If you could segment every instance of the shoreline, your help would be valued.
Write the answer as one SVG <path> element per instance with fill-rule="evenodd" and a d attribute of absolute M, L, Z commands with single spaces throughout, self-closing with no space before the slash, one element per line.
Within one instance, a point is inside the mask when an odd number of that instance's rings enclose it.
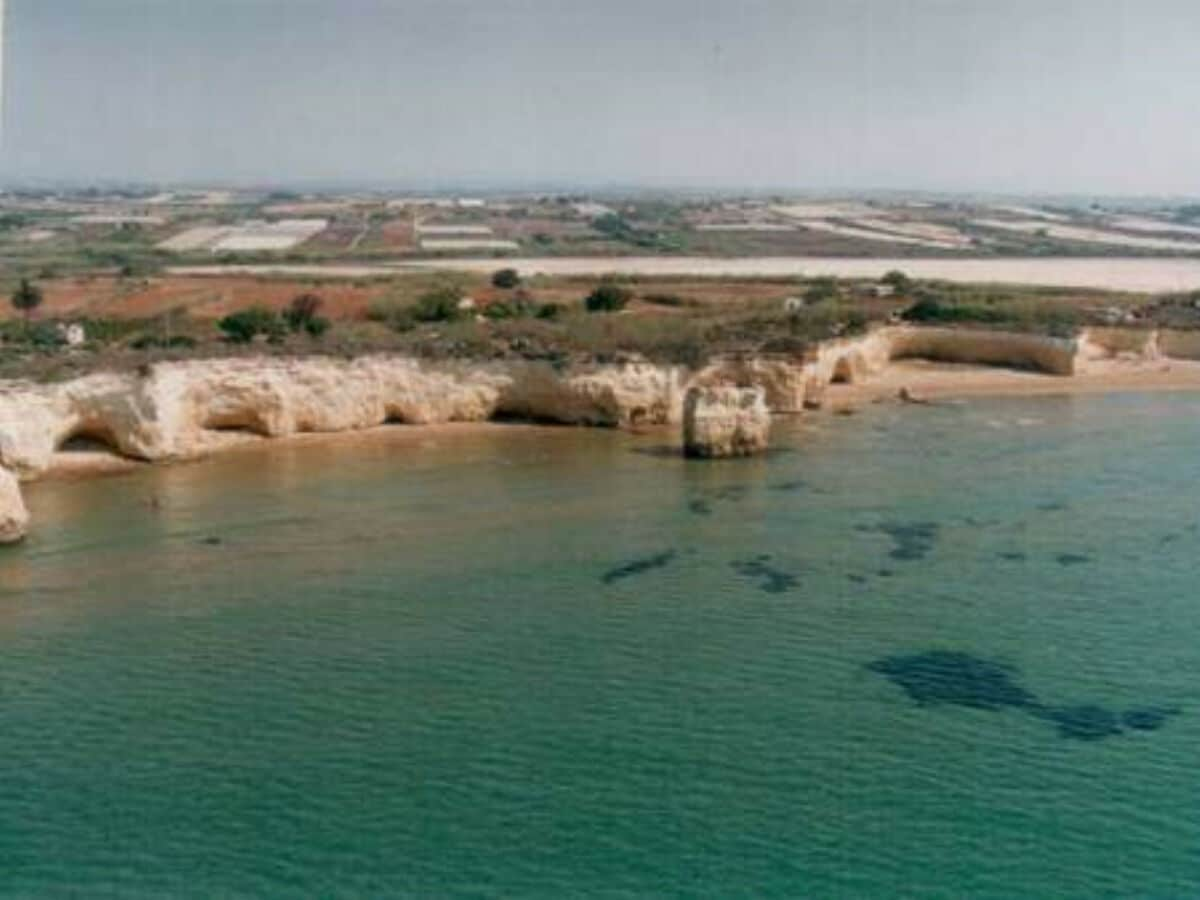
<path fill-rule="evenodd" d="M 29 523 L 19 484 L 45 478 L 69 480 L 129 472 L 146 465 L 182 462 L 272 441 L 364 440 L 377 431 L 402 436 L 401 441 L 427 441 L 468 428 L 512 427 L 508 422 L 616 428 L 632 432 L 673 427 L 672 444 L 681 443 L 685 398 L 715 388 L 754 388 L 770 414 L 846 415 L 871 402 L 919 403 L 954 398 L 1200 390 L 1200 332 L 1087 329 L 1070 338 L 1015 332 L 904 326 L 889 326 L 811 346 L 803 355 L 716 356 L 699 368 L 637 360 L 582 363 L 566 369 L 536 360 L 429 360 L 391 355 L 216 359 L 164 362 L 137 373 L 98 372 L 58 384 L 8 383 L 0 386 L 0 540 L 9 544 L 27 534 Z"/>
<path fill-rule="evenodd" d="M 1200 361 L 1162 359 L 1151 361 L 1116 360 L 1094 363 L 1091 370 L 1066 377 L 1006 367 L 907 360 L 894 361 L 883 371 L 856 384 L 830 384 L 823 409 L 802 412 L 775 412 L 774 418 L 841 416 L 869 405 L 890 402 L 900 405 L 932 401 L 998 397 L 1027 397 L 1200 391 Z M 229 433 L 195 459 L 157 462 L 135 459 L 101 448 L 58 450 L 36 481 L 62 482 L 126 474 L 159 465 L 201 462 L 216 455 L 258 451 L 282 443 L 297 447 L 376 441 L 402 444 L 478 435 L 496 429 L 523 429 L 533 435 L 586 426 L 515 420 L 384 424 L 355 429 L 299 432 L 278 437 L 246 433 Z M 670 424 L 656 424 L 640 427 L 635 433 L 658 434 L 670 432 L 673 440 L 678 437 Z M 900 399 L 901 389 L 908 391 L 914 400 Z"/>
<path fill-rule="evenodd" d="M 1089 370 L 1072 375 L 1062 376 L 1002 367 L 906 360 L 891 363 L 884 372 L 858 384 L 829 386 L 829 399 L 844 398 L 853 401 L 876 402 L 880 399 L 895 398 L 903 387 L 919 398 L 940 399 L 1003 396 L 1037 396 L 1200 391 L 1200 361 L 1168 359 L 1150 361 L 1112 360 L 1091 363 Z"/>

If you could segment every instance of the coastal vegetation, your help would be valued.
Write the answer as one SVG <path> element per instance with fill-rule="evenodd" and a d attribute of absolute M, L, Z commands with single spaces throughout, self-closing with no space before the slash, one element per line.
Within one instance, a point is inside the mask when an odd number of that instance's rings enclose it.
<path fill-rule="evenodd" d="M 320 279 L 277 276 L 191 277 L 73 276 L 9 283 L 10 297 L 35 291 L 37 316 L 28 328 L 21 324 L 27 316 L 14 304 L 12 319 L 0 325 L 0 377 L 65 378 L 101 368 L 127 370 L 158 360 L 264 352 L 281 354 L 398 352 L 426 358 L 609 360 L 635 357 L 694 366 L 724 354 L 779 354 L 796 357 L 830 337 L 855 335 L 892 320 L 932 326 L 987 328 L 1065 336 L 1089 325 L 1121 323 L 1126 327 L 1200 327 L 1200 311 L 1192 294 L 1155 296 L 1057 288 L 969 285 L 913 278 L 898 270 L 879 280 L 783 277 L 609 276 L 531 276 L 513 281 L 503 268 L 476 274 L 421 272 L 362 279 Z M 82 327 L 83 341 L 68 347 L 61 329 L 74 323 Z"/>
<path fill-rule="evenodd" d="M 11 297 L 11 303 L 14 309 L 18 311 L 28 319 L 43 301 L 43 293 L 30 280 L 22 278 Z"/>

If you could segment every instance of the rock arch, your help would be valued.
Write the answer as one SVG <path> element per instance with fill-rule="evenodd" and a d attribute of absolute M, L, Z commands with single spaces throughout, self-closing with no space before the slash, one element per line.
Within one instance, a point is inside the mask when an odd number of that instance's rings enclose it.
<path fill-rule="evenodd" d="M 64 430 L 54 441 L 54 451 L 58 453 L 73 453 L 97 452 L 109 454 L 113 456 L 135 458 L 136 454 L 131 453 L 118 437 L 115 429 L 103 420 L 94 418 L 80 420 Z"/>

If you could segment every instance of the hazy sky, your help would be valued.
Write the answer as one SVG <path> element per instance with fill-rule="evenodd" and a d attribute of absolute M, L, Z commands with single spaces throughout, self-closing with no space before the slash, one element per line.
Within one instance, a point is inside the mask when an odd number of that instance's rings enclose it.
<path fill-rule="evenodd" d="M 4 125 L 0 175 L 144 180 L 347 181 L 428 184 L 620 183 L 1121 193 L 1200 193 L 1200 0 L 390 0 L 7 0 Z"/>

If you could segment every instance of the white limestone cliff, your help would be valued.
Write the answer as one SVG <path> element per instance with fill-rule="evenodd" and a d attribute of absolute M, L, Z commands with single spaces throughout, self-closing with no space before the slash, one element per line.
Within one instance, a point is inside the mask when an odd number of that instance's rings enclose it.
<path fill-rule="evenodd" d="M 827 384 L 860 381 L 883 371 L 893 359 L 917 357 L 946 361 L 1020 367 L 1069 376 L 1097 358 L 1124 355 L 1200 358 L 1200 333 L 1093 328 L 1072 339 L 994 331 L 896 326 L 819 344 L 801 358 L 778 356 L 722 358 L 695 372 L 679 366 L 634 362 L 558 368 L 548 363 L 527 361 L 427 361 L 395 356 L 212 359 L 156 364 L 143 374 L 97 373 L 60 384 L 0 383 L 0 474 L 27 480 L 45 472 L 64 443 L 80 437 L 103 443 L 121 456 L 154 462 L 197 457 L 229 444 L 232 430 L 275 438 L 302 432 L 331 432 L 366 428 L 389 422 L 426 424 L 508 417 L 608 427 L 680 423 L 688 388 L 746 387 L 760 389 L 765 409 L 782 414 L 821 406 Z M 23 531 L 24 511 L 9 500 L 11 528 L 0 523 L 0 538 Z"/>
<path fill-rule="evenodd" d="M 698 386 L 690 389 L 685 398 L 683 429 L 683 446 L 685 455 L 701 458 L 723 458 L 755 455 L 768 449 L 771 414 L 766 402 L 764 389 L 759 387 L 715 386 Z"/>
<path fill-rule="evenodd" d="M 14 543 L 26 537 L 29 521 L 29 517 L 17 479 L 7 470 L 0 467 L 0 544 Z"/>

